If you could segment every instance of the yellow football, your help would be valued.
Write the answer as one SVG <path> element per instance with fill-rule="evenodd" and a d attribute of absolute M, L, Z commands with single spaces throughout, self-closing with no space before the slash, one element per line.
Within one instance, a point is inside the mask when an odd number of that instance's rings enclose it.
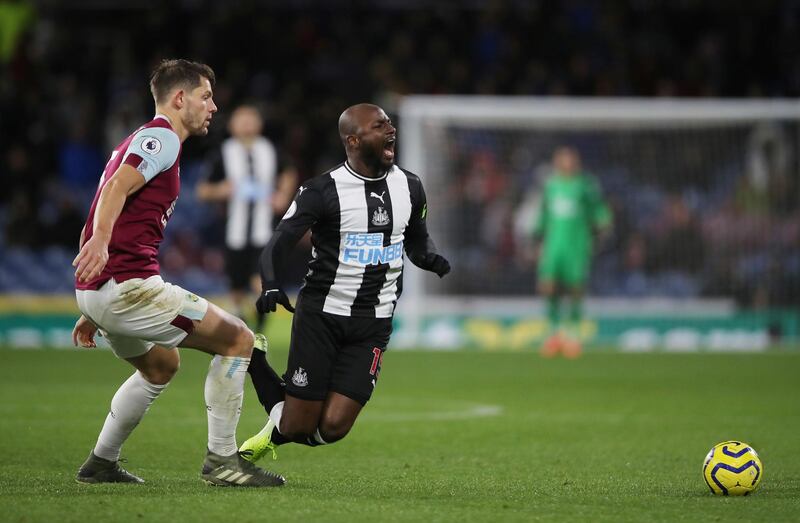
<path fill-rule="evenodd" d="M 756 451 L 749 444 L 739 441 L 726 441 L 716 445 L 708 452 L 703 465 L 703 476 L 706 483 L 713 493 L 719 495 L 748 495 L 757 488 L 763 478 L 763 465 Z"/>

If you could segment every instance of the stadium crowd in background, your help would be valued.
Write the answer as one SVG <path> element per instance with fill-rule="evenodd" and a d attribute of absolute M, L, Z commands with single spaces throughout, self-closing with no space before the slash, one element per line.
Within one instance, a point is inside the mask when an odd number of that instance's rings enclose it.
<path fill-rule="evenodd" d="M 7 251 L 0 266 L 0 291 L 69 291 L 70 279 L 49 269 L 27 274 L 31 251 L 50 255 L 48 268 L 59 267 L 76 250 L 80 226 L 108 152 L 132 127 L 152 116 L 140 81 L 161 58 L 181 54 L 212 64 L 222 80 L 215 93 L 223 120 L 243 100 L 258 100 L 267 118 L 266 133 L 303 180 L 342 161 L 338 143 L 325 128 L 347 105 L 368 98 L 393 113 L 400 95 L 417 93 L 527 95 L 722 97 L 787 97 L 800 95 L 800 31 L 800 7 L 796 2 L 773 0 L 736 6 L 692 0 L 677 2 L 591 1 L 543 2 L 403 2 L 346 3 L 346 8 L 325 2 L 275 3 L 147 2 L 72 2 L 37 6 L 26 0 L 0 2 L 0 169 L 7 188 L 0 196 L 0 249 Z M 644 227 L 634 222 L 625 199 L 611 199 L 616 225 L 610 252 L 599 256 L 597 266 L 619 284 L 592 292 L 638 295 L 666 288 L 689 294 L 732 294 L 742 303 L 758 305 L 788 303 L 800 272 L 800 259 L 790 246 L 800 243 L 797 176 L 781 178 L 784 187 L 754 188 L 745 180 L 718 205 L 700 214 L 687 179 L 660 187 L 658 217 Z M 524 251 L 510 231 L 517 203 L 501 196 L 519 187 L 493 166 L 491 154 L 484 152 L 455 176 L 470 182 L 459 189 L 466 219 L 480 233 L 465 236 L 463 247 L 474 254 L 474 265 L 503 259 L 507 253 L 524 268 Z M 223 242 L 218 217 L 186 197 L 180 203 L 187 218 L 172 222 L 163 252 L 165 273 L 199 292 L 224 291 Z M 213 128 L 210 138 L 187 144 L 187 159 L 201 159 L 226 138 L 224 121 Z M 703 253 L 690 259 L 661 255 L 688 237 Z M 190 186 L 200 178 L 200 167 L 187 162 L 181 177 Z M 526 276 L 525 271 L 487 265 L 502 276 Z M 777 232 L 773 242 L 758 234 L 765 224 Z M 454 273 L 452 285 L 471 281 Z M 470 267 L 469 251 L 462 266 Z M 490 171 L 484 180 L 477 171 Z"/>

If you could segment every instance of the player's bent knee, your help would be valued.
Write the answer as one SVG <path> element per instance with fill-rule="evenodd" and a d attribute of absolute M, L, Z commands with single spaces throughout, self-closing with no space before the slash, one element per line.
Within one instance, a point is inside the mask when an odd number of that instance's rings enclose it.
<path fill-rule="evenodd" d="M 180 362 L 179 358 L 174 360 L 166 361 L 162 361 L 155 365 L 145 369 L 140 369 L 140 372 L 147 381 L 156 385 L 165 385 L 171 381 L 171 380 L 179 370 Z"/>
<path fill-rule="evenodd" d="M 236 350 L 239 356 L 246 357 L 250 357 L 254 344 L 254 336 L 251 330 L 240 320 L 241 324 L 237 336 Z"/>
<path fill-rule="evenodd" d="M 233 329 L 234 333 L 230 340 L 225 356 L 232 356 L 245 357 L 250 358 L 254 343 L 254 336 L 252 332 L 242 320 L 234 317 L 231 321 L 233 322 Z"/>
<path fill-rule="evenodd" d="M 349 432 L 353 426 L 354 420 L 339 416 L 324 416 L 320 423 L 319 428 L 320 434 L 327 443 L 331 443 L 343 439 Z"/>
<path fill-rule="evenodd" d="M 158 369 L 159 370 L 151 370 L 146 373 L 142 372 L 142 374 L 147 381 L 155 385 L 165 385 L 169 383 L 176 373 L 177 369 L 171 371 Z"/>

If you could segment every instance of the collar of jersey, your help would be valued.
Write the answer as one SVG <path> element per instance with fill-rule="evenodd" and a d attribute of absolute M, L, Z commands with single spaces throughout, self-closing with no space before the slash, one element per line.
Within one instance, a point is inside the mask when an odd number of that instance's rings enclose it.
<path fill-rule="evenodd" d="M 346 160 L 344 163 L 345 168 L 354 176 L 361 180 L 369 182 L 372 181 L 377 181 L 385 179 L 388 175 L 390 171 L 394 168 L 394 164 L 384 175 L 380 177 L 374 178 L 366 177 L 359 174 L 350 166 Z"/>
<path fill-rule="evenodd" d="M 172 123 L 170 119 L 166 115 L 159 113 L 158 113 L 154 116 L 154 120 L 157 119 L 161 119 L 165 120 L 172 128 Z"/>

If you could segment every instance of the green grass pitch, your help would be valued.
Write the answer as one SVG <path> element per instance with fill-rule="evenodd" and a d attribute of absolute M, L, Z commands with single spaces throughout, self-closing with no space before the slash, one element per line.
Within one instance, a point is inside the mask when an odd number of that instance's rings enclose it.
<path fill-rule="evenodd" d="M 312 448 L 290 445 L 279 448 L 279 460 L 261 462 L 289 479 L 281 489 L 215 489 L 200 482 L 198 475 L 205 449 L 206 421 L 202 395 L 207 356 L 184 350 L 181 371 L 122 449 L 129 469 L 148 480 L 145 486 L 75 484 L 74 473 L 93 445 L 113 393 L 130 370 L 107 351 L 27 351 L 0 349 L 0 522 L 169 521 L 797 521 L 800 513 L 800 352 L 788 352 L 754 355 L 589 353 L 577 361 L 544 360 L 531 353 L 506 353 L 389 351 L 374 398 L 346 439 L 330 447 Z M 757 448 L 764 462 L 765 474 L 759 491 L 743 499 L 711 496 L 701 476 L 702 459 L 713 444 L 728 439 L 742 439 Z M 249 384 L 238 435 L 240 442 L 261 427 L 264 415 Z M 281 371 L 285 366 L 285 352 L 277 351 L 271 358 Z"/>

